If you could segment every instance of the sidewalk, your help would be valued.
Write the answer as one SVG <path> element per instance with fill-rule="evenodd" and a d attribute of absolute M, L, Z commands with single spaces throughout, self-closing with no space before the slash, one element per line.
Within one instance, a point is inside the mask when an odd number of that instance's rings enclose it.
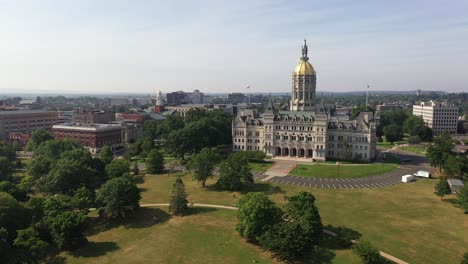
<path fill-rule="evenodd" d="M 276 160 L 273 166 L 271 166 L 264 174 L 268 176 L 264 178 L 263 177 L 262 181 L 268 181 L 272 178 L 277 177 L 283 177 L 287 175 L 295 168 L 297 163 L 295 161 L 287 160 Z"/>

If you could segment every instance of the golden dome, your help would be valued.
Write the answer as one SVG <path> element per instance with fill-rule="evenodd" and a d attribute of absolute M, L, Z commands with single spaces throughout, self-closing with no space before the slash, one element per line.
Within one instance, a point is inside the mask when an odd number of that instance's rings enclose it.
<path fill-rule="evenodd" d="M 316 73 L 313 67 L 309 62 L 305 60 L 301 60 L 301 62 L 295 67 L 294 74 L 297 75 L 316 75 Z"/>

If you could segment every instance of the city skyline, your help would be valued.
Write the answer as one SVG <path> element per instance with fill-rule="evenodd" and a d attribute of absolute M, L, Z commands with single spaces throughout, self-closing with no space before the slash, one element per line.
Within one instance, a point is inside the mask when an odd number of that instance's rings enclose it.
<path fill-rule="evenodd" d="M 225 3 L 205 2 L 174 3 L 151 1 L 140 1 L 135 5 L 128 1 L 40 1 L 0 1 L 0 35 L 4 41 L 0 42 L 0 93 L 24 92 L 101 93 L 146 93 L 161 90 L 166 93 L 177 90 L 192 91 L 196 89 L 207 93 L 252 92 L 289 92 L 292 72 L 300 57 L 302 41 L 307 37 L 310 61 L 317 72 L 317 91 L 364 91 L 369 83 L 372 90 L 439 90 L 451 92 L 467 91 L 468 77 L 463 69 L 468 68 L 468 53 L 464 51 L 468 43 L 468 20 L 464 14 L 468 4 L 461 1 L 446 3 L 434 1 L 394 1 L 390 4 L 371 1 L 356 2 L 336 1 L 322 3 L 317 1 L 307 2 L 265 1 Z"/>

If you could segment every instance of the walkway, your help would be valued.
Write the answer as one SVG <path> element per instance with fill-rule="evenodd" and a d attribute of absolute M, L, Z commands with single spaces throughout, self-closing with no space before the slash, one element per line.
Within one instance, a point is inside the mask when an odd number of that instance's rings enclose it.
<path fill-rule="evenodd" d="M 372 188 L 384 187 L 401 184 L 401 176 L 408 174 L 412 174 L 420 170 L 429 170 L 431 169 L 426 162 L 424 157 L 413 154 L 409 152 L 405 152 L 400 150 L 386 150 L 387 153 L 391 152 L 399 156 L 403 159 L 409 160 L 409 162 L 403 162 L 398 169 L 384 174 L 374 176 L 355 178 L 325 178 L 313 177 L 295 176 L 288 174 L 295 166 L 296 162 L 281 160 L 275 162 L 279 164 L 278 166 L 274 165 L 262 175 L 256 174 L 254 179 L 258 180 L 291 185 L 317 188 L 340 189 L 349 189 Z M 345 164 L 342 166 L 349 166 Z"/>
<path fill-rule="evenodd" d="M 198 207 L 204 207 L 222 209 L 233 210 L 237 210 L 238 208 L 237 207 L 229 206 L 207 204 L 191 203 L 193 204 L 189 204 L 189 206 Z M 380 255 L 385 258 L 390 260 L 398 264 L 408 264 L 408 263 L 400 259 L 382 251 L 379 251 Z M 141 207 L 156 207 L 169 206 L 169 203 L 156 203 L 152 204 L 140 204 Z M 332 236 L 336 236 L 336 233 L 333 232 L 325 229 L 324 233 Z M 351 241 L 354 243 L 358 243 L 357 241 L 353 240 Z"/>

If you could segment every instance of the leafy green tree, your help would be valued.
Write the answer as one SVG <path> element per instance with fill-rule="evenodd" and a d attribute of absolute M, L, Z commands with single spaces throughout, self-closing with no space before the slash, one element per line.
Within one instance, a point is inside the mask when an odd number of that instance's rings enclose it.
<path fill-rule="evenodd" d="M 32 197 L 25 205 L 26 209 L 27 207 L 32 216 L 31 219 L 32 219 L 31 223 L 37 223 L 41 221 L 45 214 L 45 204 L 46 198 L 38 197 Z"/>
<path fill-rule="evenodd" d="M 220 158 L 218 153 L 215 148 L 203 148 L 198 154 L 194 154 L 188 165 L 189 170 L 192 172 L 196 180 L 202 183 L 202 187 L 205 187 L 206 181 L 208 178 L 213 176 L 214 169 L 216 164 Z"/>
<path fill-rule="evenodd" d="M 31 220 L 31 216 L 27 209 L 22 206 L 19 202 L 10 195 L 4 192 L 0 192 L 0 227 L 5 229 L 8 235 L 6 239 L 10 243 L 16 236 L 16 230 L 27 228 Z"/>
<path fill-rule="evenodd" d="M 53 140 L 53 135 L 47 130 L 42 128 L 36 130 L 32 133 L 31 138 L 27 144 L 26 146 L 26 150 L 29 151 L 33 151 L 43 142 L 50 141 L 48 140 Z"/>
<path fill-rule="evenodd" d="M 133 173 L 134 175 L 138 175 L 139 174 L 139 170 L 138 163 L 136 160 L 133 164 Z"/>
<path fill-rule="evenodd" d="M 0 157 L 0 180 L 5 179 L 6 179 L 8 175 L 9 175 L 11 171 L 10 162 L 7 157 L 2 157 L 4 156 Z"/>
<path fill-rule="evenodd" d="M 182 216 L 187 214 L 188 212 L 188 204 L 187 195 L 185 191 L 185 187 L 181 178 L 177 177 L 176 181 L 173 186 L 172 194 L 171 199 L 169 205 L 169 212 L 170 212 L 174 215 Z"/>
<path fill-rule="evenodd" d="M 421 116 L 410 115 L 404 122 L 403 125 L 403 131 L 406 133 L 411 134 L 409 135 L 414 136 L 418 135 L 418 137 L 420 132 L 425 126 L 425 124 Z"/>
<path fill-rule="evenodd" d="M 403 132 L 401 126 L 399 126 L 395 124 L 391 124 L 383 128 L 383 133 L 385 136 L 386 140 L 390 142 L 392 144 L 396 141 L 402 140 L 403 138 Z"/>
<path fill-rule="evenodd" d="M 462 260 L 461 260 L 460 264 L 468 264 L 468 253 L 465 253 L 463 256 Z"/>
<path fill-rule="evenodd" d="M 457 200 L 456 202 L 457 206 L 458 206 L 463 209 L 465 214 L 468 214 L 468 184 L 465 184 L 459 191 L 457 194 Z"/>
<path fill-rule="evenodd" d="M 143 134 L 144 138 L 152 142 L 161 136 L 161 124 L 158 124 L 158 122 L 152 120 L 148 120 L 144 122 L 143 129 Z"/>
<path fill-rule="evenodd" d="M 439 180 L 439 181 L 435 186 L 435 194 L 443 199 L 444 196 L 450 194 L 451 194 L 451 190 L 446 178 L 441 177 Z"/>
<path fill-rule="evenodd" d="M 366 241 L 360 241 L 359 243 L 355 244 L 352 248 L 353 252 L 361 258 L 364 264 L 379 264 L 384 263 L 383 259 L 380 255 L 379 250 L 373 246 L 370 242 Z"/>
<path fill-rule="evenodd" d="M 6 143 L 2 141 L 0 141 L 0 156 L 2 156 L 6 157 L 9 161 L 13 161 L 16 157 L 17 143 L 15 142 L 10 143 Z"/>
<path fill-rule="evenodd" d="M 79 188 L 75 191 L 74 195 L 71 200 L 71 205 L 76 209 L 77 209 L 82 212 L 86 212 L 91 208 L 94 206 L 94 193 L 90 190 L 83 186 Z"/>
<path fill-rule="evenodd" d="M 5 192 L 9 194 L 15 198 L 17 200 L 23 202 L 27 201 L 28 197 L 27 193 L 16 185 L 9 181 L 1 181 L 0 184 L 0 192 Z"/>
<path fill-rule="evenodd" d="M 219 188 L 227 190 L 236 191 L 241 190 L 245 186 L 253 183 L 253 176 L 248 165 L 248 160 L 240 153 L 242 152 L 237 152 L 228 157 L 228 159 L 221 164 L 220 171 L 220 176 L 216 184 Z"/>
<path fill-rule="evenodd" d="M 160 173 L 163 171 L 164 167 L 164 158 L 162 154 L 156 149 L 152 149 L 148 155 L 146 162 L 146 172 L 150 174 L 155 174 Z"/>
<path fill-rule="evenodd" d="M 315 197 L 311 193 L 307 192 L 301 192 L 294 196 L 286 197 L 287 203 L 284 209 L 285 213 L 284 218 L 291 222 L 298 224 L 302 228 L 303 232 L 307 238 L 307 243 L 314 246 L 319 244 L 323 234 L 323 227 L 318 209 L 315 205 Z"/>
<path fill-rule="evenodd" d="M 422 141 L 428 142 L 432 141 L 433 137 L 433 133 L 432 129 L 426 126 L 424 126 L 424 127 L 420 129 L 419 134 L 418 134 Z"/>
<path fill-rule="evenodd" d="M 7 239 L 8 239 L 8 234 L 7 230 L 3 227 L 0 227 L 0 259 L 5 263 L 14 263 L 14 256 L 13 251 L 11 248 L 12 246 Z"/>
<path fill-rule="evenodd" d="M 431 166 L 438 167 L 441 173 L 443 166 L 448 158 L 450 154 L 453 147 L 452 141 L 449 133 L 443 133 L 433 139 L 433 143 L 427 147 L 426 156 L 430 162 Z"/>
<path fill-rule="evenodd" d="M 20 258 L 22 262 L 27 263 L 40 263 L 44 259 L 45 259 L 50 249 L 50 245 L 46 242 L 40 239 L 40 235 L 33 227 L 29 227 L 29 228 L 17 231 L 18 234 L 13 244 L 19 252 Z"/>
<path fill-rule="evenodd" d="M 284 221 L 274 225 L 271 229 L 269 229 L 259 237 L 259 241 L 261 246 L 266 249 L 272 252 L 277 257 L 284 260 L 289 261 L 298 259 L 304 256 L 307 251 L 311 249 L 307 235 L 303 231 L 299 223 Z"/>
<path fill-rule="evenodd" d="M 135 210 L 139 208 L 139 202 L 141 198 L 140 191 L 133 182 L 129 179 L 125 177 L 120 177 L 111 179 L 105 183 L 97 193 L 96 199 L 100 205 L 100 214 L 109 218 L 125 217 Z"/>
<path fill-rule="evenodd" d="M 446 158 L 445 162 L 442 167 L 445 173 L 452 176 L 460 176 L 462 175 L 462 171 L 464 166 L 462 158 L 460 158 L 454 155 L 448 155 L 447 160 Z"/>
<path fill-rule="evenodd" d="M 55 244 L 58 248 L 70 250 L 75 249 L 86 241 L 85 237 L 84 232 L 86 228 L 86 214 L 80 212 L 70 211 L 66 211 L 64 212 L 60 212 L 57 216 L 47 218 L 47 224 Z"/>
<path fill-rule="evenodd" d="M 99 159 L 105 163 L 106 165 L 111 163 L 114 158 L 114 155 L 110 147 L 111 146 L 106 145 L 102 147 L 99 153 Z"/>
<path fill-rule="evenodd" d="M 130 162 L 126 160 L 120 159 L 116 159 L 111 161 L 111 163 L 106 166 L 106 172 L 107 174 L 110 178 L 121 177 L 125 175 L 129 175 L 130 171 Z"/>
<path fill-rule="evenodd" d="M 47 218 L 51 218 L 55 217 L 61 213 L 66 211 L 70 211 L 73 210 L 71 203 L 70 197 L 65 195 L 53 195 L 55 196 L 50 196 L 45 199 L 42 203 L 42 205 L 43 215 Z M 38 211 L 41 206 L 40 205 L 40 201 L 38 201 L 37 204 Z"/>
<path fill-rule="evenodd" d="M 52 165 L 52 168 L 47 176 L 42 178 L 38 183 L 38 188 L 43 191 L 47 192 L 60 193 L 67 193 L 71 192 L 75 190 L 81 186 L 86 184 L 90 176 L 90 170 L 78 161 L 74 160 L 66 159 L 61 159 L 60 162 L 57 162 Z"/>
<path fill-rule="evenodd" d="M 175 157 L 180 160 L 184 160 L 185 154 L 190 153 L 191 149 L 192 149 L 191 144 L 192 140 L 194 140 L 185 130 L 181 129 L 177 130 L 176 130 L 169 133 L 166 140 L 165 145 L 169 153 L 170 153 Z"/>
<path fill-rule="evenodd" d="M 260 236 L 270 229 L 276 224 L 280 222 L 282 218 L 282 212 L 264 193 L 256 192 L 250 192 L 239 199 L 237 215 L 238 222 L 236 229 L 241 236 L 251 241 L 258 241 Z"/>
<path fill-rule="evenodd" d="M 141 144 L 141 150 L 140 154 L 139 154 L 141 158 L 145 159 L 153 148 L 154 148 L 154 144 L 153 140 L 148 139 L 144 139 Z"/>

